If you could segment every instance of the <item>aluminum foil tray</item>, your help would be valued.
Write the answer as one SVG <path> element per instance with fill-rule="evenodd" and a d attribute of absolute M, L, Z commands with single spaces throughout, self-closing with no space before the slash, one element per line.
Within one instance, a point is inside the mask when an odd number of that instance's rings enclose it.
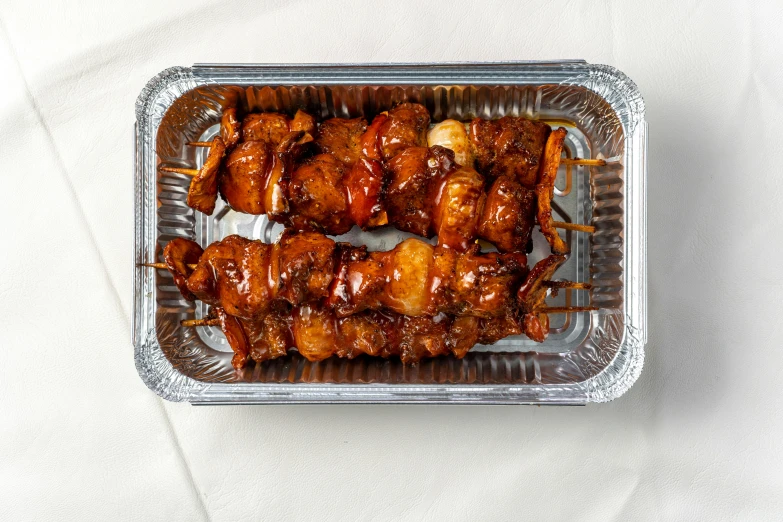
<path fill-rule="evenodd" d="M 313 65 L 199 65 L 166 69 L 147 84 L 136 101 L 135 152 L 135 229 L 133 339 L 136 367 L 145 384 L 165 399 L 200 404 L 272 403 L 481 403 L 580 404 L 613 400 L 628 390 L 641 373 L 646 339 L 646 126 L 643 101 L 634 83 L 615 68 L 576 61 L 536 63 Z M 497 118 L 510 115 L 539 119 L 568 128 L 566 147 L 573 156 L 609 159 L 608 167 L 560 169 L 555 200 L 556 219 L 595 225 L 595 235 L 566 233 L 572 255 L 555 276 L 594 284 L 591 293 L 565 291 L 547 301 L 551 306 L 596 304 L 600 311 L 554 316 L 547 342 L 539 345 L 522 336 L 475 348 L 462 361 L 447 356 L 404 367 L 399 361 L 364 357 L 351 360 L 332 358 L 312 364 L 294 352 L 287 357 L 235 371 L 230 365 L 231 351 L 218 328 L 182 328 L 179 321 L 205 315 L 205 307 L 183 300 L 167 272 L 135 266 L 139 263 L 161 260 L 163 246 L 174 237 L 189 237 L 204 245 L 234 233 L 273 242 L 282 228 L 263 217 L 236 213 L 220 203 L 211 217 L 194 211 L 185 205 L 189 177 L 159 172 L 159 166 L 200 167 L 207 151 L 185 145 L 188 141 L 206 141 L 216 134 L 222 108 L 236 103 L 250 110 L 294 112 L 300 107 L 321 118 L 362 116 L 368 119 L 405 99 L 425 104 L 435 122 L 445 119 Z M 386 250 L 408 236 L 390 228 L 366 233 L 356 228 L 338 239 Z M 547 244 L 537 232 L 531 264 L 549 252 Z"/>

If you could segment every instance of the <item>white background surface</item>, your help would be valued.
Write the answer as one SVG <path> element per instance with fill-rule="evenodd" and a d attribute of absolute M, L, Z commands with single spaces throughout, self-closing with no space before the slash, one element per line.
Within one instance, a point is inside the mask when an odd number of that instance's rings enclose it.
<path fill-rule="evenodd" d="M 783 117 L 783 5 L 779 2 L 607 2 L 545 1 L 502 6 L 453 0 L 424 6 L 402 2 L 226 2 L 137 0 L 120 2 L 0 0 L 0 185 L 4 190 L 0 263 L 0 520 L 316 520 L 463 520 L 576 519 L 599 520 L 712 519 L 771 520 L 783 518 L 783 307 L 780 260 L 783 256 L 783 159 L 779 130 Z M 578 58 L 616 66 L 636 81 L 645 99 L 649 126 L 649 340 L 645 370 L 632 390 L 614 403 L 577 408 L 393 406 L 196 407 L 162 402 L 138 378 L 133 363 L 129 321 L 132 301 L 132 131 L 135 99 L 147 80 L 168 66 L 209 62 L 447 61 Z"/>

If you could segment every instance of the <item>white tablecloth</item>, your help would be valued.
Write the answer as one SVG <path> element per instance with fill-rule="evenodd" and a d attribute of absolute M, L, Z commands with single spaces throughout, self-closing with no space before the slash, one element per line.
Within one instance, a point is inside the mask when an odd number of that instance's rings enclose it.
<path fill-rule="evenodd" d="M 783 119 L 783 5 L 779 2 L 608 2 L 546 1 L 505 6 L 458 0 L 437 3 L 273 1 L 213 2 L 1 0 L 0 11 L 0 177 L 5 194 L 0 260 L 0 520 L 327 520 L 712 519 L 773 520 L 783 517 L 783 307 L 780 259 L 783 254 L 783 157 L 779 128 Z M 392 406 L 198 407 L 164 402 L 142 384 L 133 365 L 129 320 L 132 303 L 132 139 L 135 99 L 147 80 L 166 67 L 201 62 L 307 62 L 488 60 L 578 58 L 616 66 L 636 81 L 644 97 L 649 125 L 649 341 L 644 373 L 631 391 L 613 403 L 577 408 Z"/>

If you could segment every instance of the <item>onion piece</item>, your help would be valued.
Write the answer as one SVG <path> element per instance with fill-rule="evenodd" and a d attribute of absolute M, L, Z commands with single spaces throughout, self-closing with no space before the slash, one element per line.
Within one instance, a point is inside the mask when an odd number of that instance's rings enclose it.
<path fill-rule="evenodd" d="M 474 156 L 471 149 L 465 124 L 452 119 L 447 119 L 433 126 L 428 133 L 427 138 L 430 147 L 438 145 L 453 151 L 455 154 L 455 159 L 458 164 L 472 168 L 474 163 Z"/>

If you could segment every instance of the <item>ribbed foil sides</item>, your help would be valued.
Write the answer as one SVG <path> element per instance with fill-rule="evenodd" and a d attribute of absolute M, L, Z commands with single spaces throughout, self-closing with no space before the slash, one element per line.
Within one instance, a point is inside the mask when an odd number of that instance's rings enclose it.
<path fill-rule="evenodd" d="M 361 357 L 351 361 L 334 358 L 313 364 L 296 354 L 237 372 L 230 365 L 231 353 L 218 329 L 179 327 L 180 319 L 201 316 L 204 305 L 184 301 L 166 272 L 135 268 L 134 335 L 137 368 L 148 386 L 167 399 L 209 403 L 296 402 L 402 402 L 575 403 L 610 400 L 627 390 L 641 371 L 645 338 L 644 197 L 646 136 L 642 101 L 631 81 L 612 68 L 578 64 L 419 66 L 212 66 L 167 69 L 148 84 L 137 101 L 136 208 L 136 262 L 160 260 L 162 248 L 173 237 L 191 237 L 205 244 L 234 232 L 272 242 L 280 229 L 262 217 L 240 215 L 220 204 L 211 218 L 195 212 L 185 205 L 189 177 L 158 173 L 159 165 L 200 167 L 205 151 L 186 146 L 187 141 L 208 139 L 215 134 L 222 108 L 236 104 L 250 110 L 293 112 L 300 108 L 320 117 L 371 117 L 401 101 L 417 101 L 428 107 L 435 122 L 444 119 L 498 118 L 507 115 L 541 119 L 570 130 L 566 146 L 573 155 L 617 160 L 609 167 L 597 169 L 573 168 L 570 187 L 562 166 L 557 185 L 559 219 L 596 225 L 595 235 L 566 234 L 573 254 L 556 276 L 595 284 L 589 300 L 602 308 L 599 312 L 554 316 L 549 340 L 540 346 L 522 336 L 485 347 L 476 347 L 465 359 L 439 358 L 404 367 L 399 361 Z M 340 239 L 384 250 L 407 236 L 390 229 L 368 235 L 356 229 Z M 547 243 L 538 240 L 532 262 L 547 254 Z M 570 304 L 588 304 L 585 292 L 573 292 Z M 563 292 L 549 304 L 566 304 Z"/>

